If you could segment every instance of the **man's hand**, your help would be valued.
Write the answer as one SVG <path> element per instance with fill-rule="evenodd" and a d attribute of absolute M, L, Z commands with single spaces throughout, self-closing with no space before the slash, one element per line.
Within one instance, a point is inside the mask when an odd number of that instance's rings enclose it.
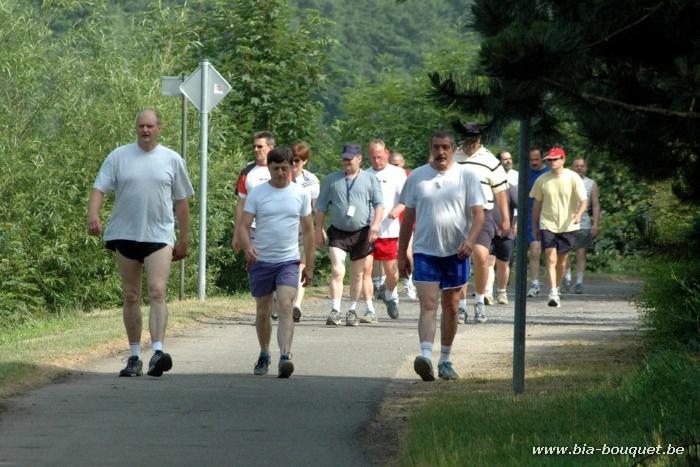
<path fill-rule="evenodd" d="M 90 235 L 97 236 L 101 234 L 102 229 L 101 225 L 101 221 L 98 215 L 94 214 L 89 214 L 87 221 L 87 230 Z"/>
<path fill-rule="evenodd" d="M 591 229 L 591 233 L 592 237 L 596 237 L 598 232 L 598 226 L 596 225 L 592 225 Z"/>
<path fill-rule="evenodd" d="M 172 255 L 172 261 L 178 261 L 185 258 L 187 256 L 188 244 L 186 241 L 178 241 L 175 245 Z"/>
<path fill-rule="evenodd" d="M 500 226 L 500 231 L 502 236 L 506 236 L 506 233 L 510 231 L 511 226 L 509 218 L 501 222 L 499 228 Z"/>
<path fill-rule="evenodd" d="M 326 240 L 326 236 L 324 230 L 321 228 L 317 228 L 315 234 L 316 247 L 318 248 L 322 248 L 325 246 Z"/>
<path fill-rule="evenodd" d="M 407 278 L 411 275 L 413 271 L 413 267 L 412 260 L 407 257 L 408 256 L 403 255 L 399 255 L 397 262 L 398 268 L 399 273 L 402 278 Z"/>
<path fill-rule="evenodd" d="M 374 226 L 370 226 L 369 232 L 368 239 L 370 243 L 374 243 L 377 239 L 379 234 L 379 228 Z"/>
<path fill-rule="evenodd" d="M 234 231 L 231 242 L 231 246 L 235 254 L 237 254 L 240 250 L 240 244 L 237 237 L 236 232 Z"/>
<path fill-rule="evenodd" d="M 313 267 L 311 266 L 305 265 L 301 272 L 301 284 L 304 288 L 310 285 L 312 281 L 313 277 Z"/>
<path fill-rule="evenodd" d="M 466 240 L 460 244 L 457 253 L 459 259 L 463 259 L 467 257 L 472 256 L 471 255 L 473 251 L 473 245 L 470 241 Z"/>
<path fill-rule="evenodd" d="M 580 222 L 581 214 L 577 212 L 572 215 L 572 217 L 574 224 L 579 224 Z"/>
<path fill-rule="evenodd" d="M 246 258 L 247 258 L 250 263 L 256 262 L 257 260 L 257 253 L 255 248 L 251 243 L 248 248 L 245 251 Z"/>

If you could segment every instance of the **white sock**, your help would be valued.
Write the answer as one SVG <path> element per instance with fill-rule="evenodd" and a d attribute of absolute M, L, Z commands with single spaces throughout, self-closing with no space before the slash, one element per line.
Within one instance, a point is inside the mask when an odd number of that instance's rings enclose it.
<path fill-rule="evenodd" d="M 567 281 L 571 281 L 571 274 L 570 270 L 567 270 L 564 277 Z"/>
<path fill-rule="evenodd" d="M 421 355 L 426 358 L 432 360 L 432 351 L 433 343 L 431 342 L 421 342 L 420 345 L 421 351 Z"/>
<path fill-rule="evenodd" d="M 331 300 L 332 304 L 332 309 L 338 311 L 340 311 L 341 301 L 341 299 L 333 299 Z"/>
<path fill-rule="evenodd" d="M 475 296 L 475 302 L 478 303 L 484 303 L 484 294 L 478 294 L 478 292 Z"/>
<path fill-rule="evenodd" d="M 559 291 L 558 287 L 552 287 L 550 293 L 553 295 L 559 295 Z"/>
<path fill-rule="evenodd" d="M 152 343 L 152 349 L 154 352 L 157 351 L 162 351 L 163 349 L 163 345 L 162 341 L 156 341 Z"/>
<path fill-rule="evenodd" d="M 458 307 L 461 309 L 462 309 L 466 310 L 467 306 L 467 299 L 461 299 L 460 298 Z"/>
<path fill-rule="evenodd" d="M 398 291 L 395 287 L 392 291 L 386 290 L 385 291 L 385 299 L 388 301 L 395 300 L 397 303 L 399 299 Z"/>
<path fill-rule="evenodd" d="M 538 281 L 537 279 L 532 281 L 532 285 L 537 287 L 541 286 L 540 285 L 539 279 Z"/>
<path fill-rule="evenodd" d="M 349 306 L 348 311 L 355 311 L 357 307 L 357 303 L 356 301 L 352 301 Z"/>
<path fill-rule="evenodd" d="M 577 276 L 576 283 L 580 284 L 584 284 L 583 283 L 584 272 L 577 272 L 576 278 Z"/>
<path fill-rule="evenodd" d="M 130 343 L 130 348 L 131 356 L 136 356 L 140 358 L 141 358 L 141 346 L 140 342 L 138 343 Z"/>
<path fill-rule="evenodd" d="M 371 299 L 367 299 L 369 300 L 366 300 L 366 306 L 367 310 L 371 312 L 375 312 L 374 305 L 373 307 L 373 302 Z"/>
<path fill-rule="evenodd" d="M 450 361 L 451 346 L 448 346 L 442 345 L 441 348 L 439 363 Z"/>
<path fill-rule="evenodd" d="M 508 290 L 504 288 L 503 289 L 499 288 L 498 288 L 497 287 L 497 292 L 500 293 L 505 292 Z"/>

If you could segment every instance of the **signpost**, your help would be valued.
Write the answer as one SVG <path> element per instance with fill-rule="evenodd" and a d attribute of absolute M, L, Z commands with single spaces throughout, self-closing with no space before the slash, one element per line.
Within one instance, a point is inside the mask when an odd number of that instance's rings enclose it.
<path fill-rule="evenodd" d="M 232 89 L 228 83 L 207 60 L 203 60 L 198 68 L 181 83 L 179 87 L 180 92 L 200 111 L 200 190 L 199 194 L 200 204 L 199 266 L 198 287 L 198 294 L 200 301 L 205 302 L 206 270 L 206 241 L 207 185 L 208 120 L 208 114 L 226 95 Z"/>

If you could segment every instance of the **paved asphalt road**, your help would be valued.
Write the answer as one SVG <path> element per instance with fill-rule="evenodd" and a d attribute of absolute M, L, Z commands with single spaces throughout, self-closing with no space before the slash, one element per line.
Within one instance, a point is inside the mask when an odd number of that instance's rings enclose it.
<path fill-rule="evenodd" d="M 45 466 L 98 466 L 102 465 L 185 466 L 200 465 L 273 466 L 318 465 L 356 466 L 376 464 L 363 433 L 383 399 L 389 384 L 419 385 L 411 364 L 419 349 L 417 339 L 418 302 L 402 301 L 400 319 L 394 322 L 385 315 L 383 304 L 378 304 L 379 324 L 333 328 L 325 326 L 326 300 L 308 302 L 302 322 L 296 327 L 293 354 L 296 370 L 289 380 L 276 379 L 277 352 L 273 350 L 271 374 L 265 377 L 252 376 L 252 367 L 257 356 L 257 343 L 250 312 L 232 320 L 210 320 L 168 339 L 166 350 L 173 355 L 174 369 L 162 377 L 117 378 L 127 352 L 74 369 L 70 377 L 6 401 L 7 411 L 0 413 L 0 465 Z M 543 296 L 528 302 L 528 353 L 542 352 L 556 342 L 595 338 L 633 331 L 638 317 L 628 302 L 635 285 L 608 282 L 589 285 L 585 295 L 565 295 L 561 309 L 548 308 Z M 478 376 L 484 367 L 477 363 L 499 361 L 508 366 L 511 358 L 513 305 L 487 307 L 489 319 L 487 324 L 462 326 L 454 349 L 456 369 L 466 376 Z"/>

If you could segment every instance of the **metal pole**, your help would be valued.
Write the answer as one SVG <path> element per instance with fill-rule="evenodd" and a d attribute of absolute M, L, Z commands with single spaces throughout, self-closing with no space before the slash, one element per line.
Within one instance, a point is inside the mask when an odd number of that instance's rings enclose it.
<path fill-rule="evenodd" d="M 187 158 L 187 115 L 186 98 L 184 94 L 181 94 L 181 154 L 186 164 Z M 179 292 L 179 299 L 181 302 L 184 298 L 185 278 L 185 257 L 180 262 Z M 183 82 L 186 76 L 183 72 L 181 79 Z"/>
<path fill-rule="evenodd" d="M 527 269 L 528 271 L 527 252 L 528 241 L 527 222 L 529 214 L 528 203 L 529 159 L 530 117 L 526 116 L 520 122 L 519 150 L 518 155 L 519 159 L 518 196 L 518 206 L 516 250 L 516 277 L 514 325 L 513 376 L 513 389 L 516 394 L 524 393 L 525 386 L 525 346 Z"/>
<path fill-rule="evenodd" d="M 208 105 L 207 101 L 208 89 L 208 76 L 209 60 L 204 60 L 200 63 L 201 77 L 201 92 L 200 133 L 200 222 L 199 245 L 199 261 L 198 290 L 199 300 L 204 303 L 206 294 L 206 224 L 207 202 L 207 156 L 208 124 Z"/>

